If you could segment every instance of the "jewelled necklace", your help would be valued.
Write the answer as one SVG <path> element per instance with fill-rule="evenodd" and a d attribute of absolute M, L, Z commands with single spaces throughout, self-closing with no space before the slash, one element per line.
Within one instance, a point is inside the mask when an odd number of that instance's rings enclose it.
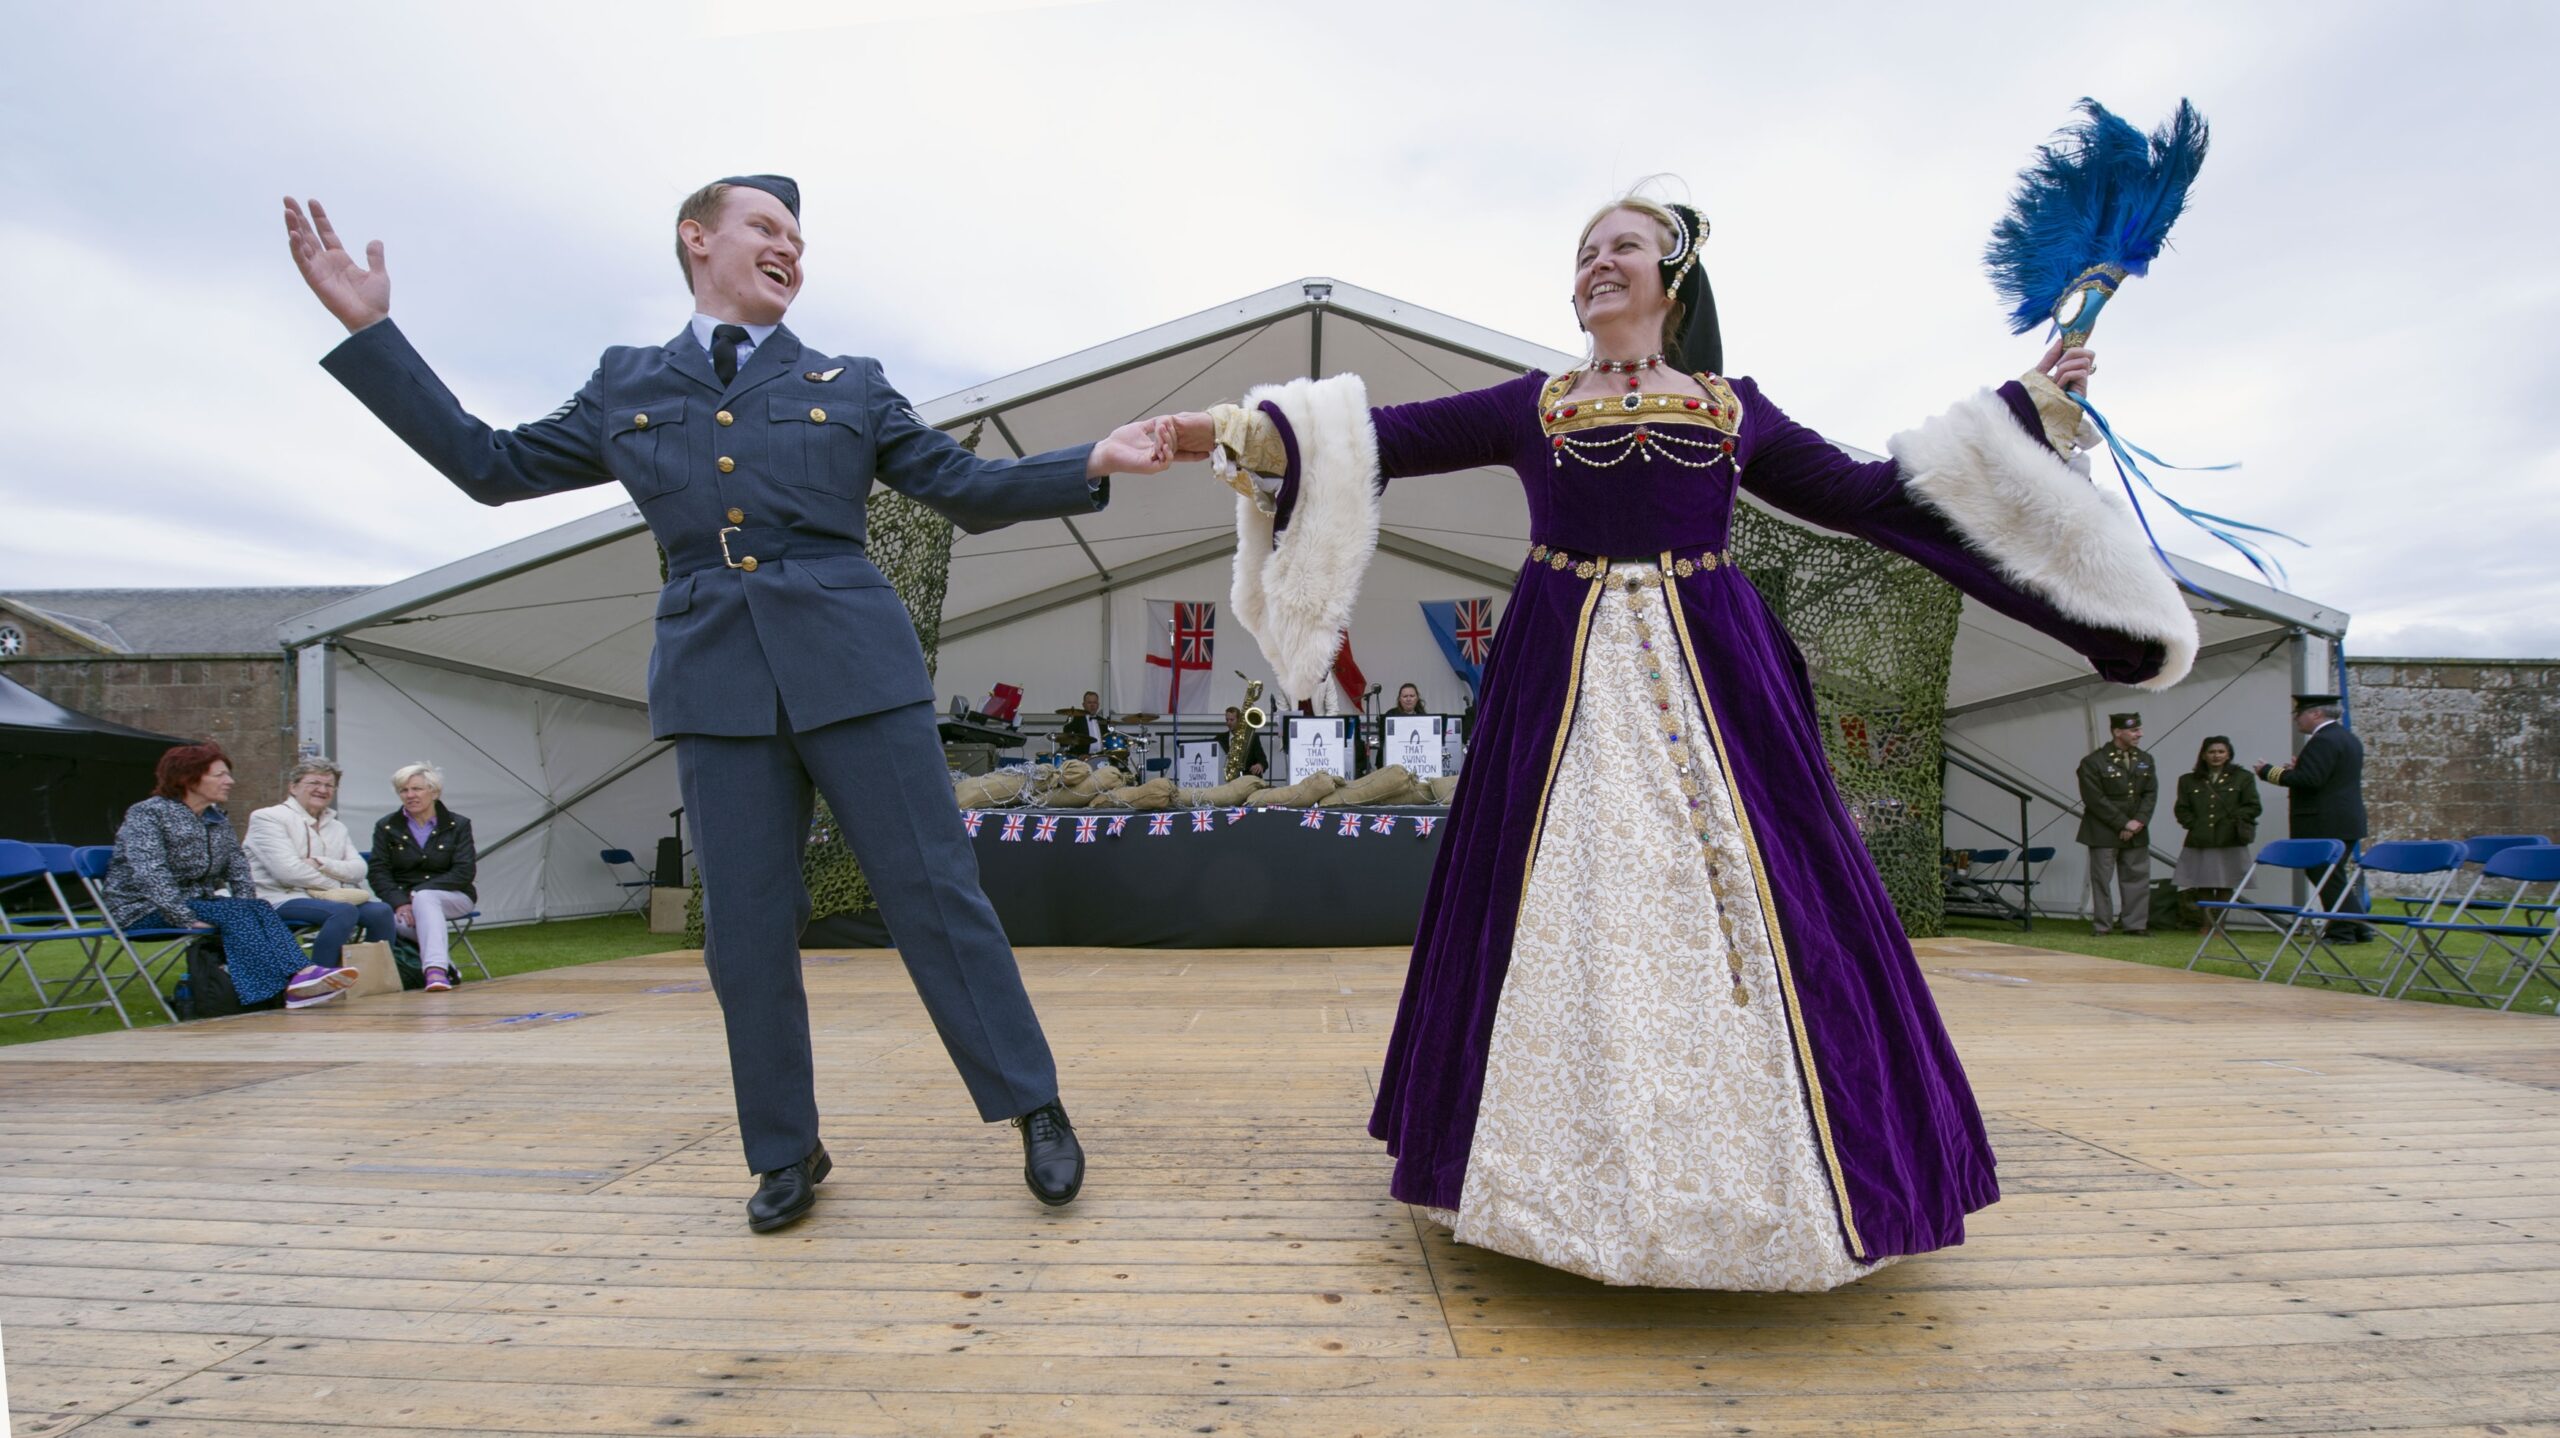
<path fill-rule="evenodd" d="M 1660 368 L 1666 356 L 1660 352 L 1656 352 L 1640 360 L 1626 361 L 1595 359 L 1592 366 L 1593 372 L 1598 374 L 1627 376 L 1627 387 L 1631 392 L 1639 388 L 1638 374 Z"/>

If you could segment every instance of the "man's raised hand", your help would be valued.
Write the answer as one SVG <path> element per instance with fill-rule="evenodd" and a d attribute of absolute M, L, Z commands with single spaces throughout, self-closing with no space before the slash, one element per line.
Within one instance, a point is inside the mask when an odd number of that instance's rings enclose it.
<path fill-rule="evenodd" d="M 1144 475 L 1162 472 L 1173 462 L 1173 432 L 1170 420 L 1161 417 L 1122 425 L 1094 446 L 1089 457 L 1087 471 L 1089 477 L 1098 478 L 1115 473 Z"/>
<path fill-rule="evenodd" d="M 289 196 L 283 200 L 290 252 L 299 271 L 316 298 L 352 333 L 389 316 L 390 289 L 382 242 L 370 241 L 366 248 L 366 262 L 361 264 L 343 247 L 320 201 L 310 200 L 307 219 L 302 206 Z"/>

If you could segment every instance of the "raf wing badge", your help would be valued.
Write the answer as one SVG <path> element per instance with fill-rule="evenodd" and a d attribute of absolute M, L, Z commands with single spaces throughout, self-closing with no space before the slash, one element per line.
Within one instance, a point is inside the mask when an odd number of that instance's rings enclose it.
<path fill-rule="evenodd" d="M 843 373 L 844 367 L 839 366 L 822 372 L 813 370 L 805 373 L 804 378 L 811 382 L 830 382 Z"/>

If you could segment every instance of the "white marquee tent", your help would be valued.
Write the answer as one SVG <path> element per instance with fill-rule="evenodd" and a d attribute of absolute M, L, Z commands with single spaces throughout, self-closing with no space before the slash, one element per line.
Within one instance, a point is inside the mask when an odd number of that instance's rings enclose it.
<path fill-rule="evenodd" d="M 678 804 L 671 749 L 648 738 L 644 686 L 657 576 L 657 553 L 634 507 L 627 503 L 288 621 L 279 639 L 299 655 L 302 741 L 364 774 L 430 755 L 447 771 L 449 803 L 473 818 L 483 855 L 482 908 L 493 922 L 600 912 L 621 898 L 597 852 L 625 847 L 646 860 Z M 2062 846 L 2044 901 L 2075 908 L 2081 875 L 2063 810 L 2077 758 L 2103 739 L 2106 710 L 2140 704 L 2167 771 L 2186 767 L 2182 744 L 2205 731 L 2232 734 L 2245 758 L 2290 753 L 2285 701 L 2294 668 L 2344 632 L 2346 615 L 2182 560 L 2201 585 L 2240 602 L 2198 611 L 2206 649 L 2192 680 L 2154 697 L 2097 682 L 2067 649 L 1968 602 L 1961 621 L 1949 698 L 1951 755 L 2002 778 L 1949 773 L 1949 843 L 2015 842 L 2022 789 L 2035 842 Z M 1231 494 L 1198 467 L 1161 477 L 1116 480 L 1115 502 L 1101 513 L 958 538 L 941 631 L 938 691 L 979 700 L 999 681 L 1022 686 L 1027 716 L 1070 704 L 1092 687 L 1115 713 L 1140 707 L 1148 600 L 1212 601 L 1220 606 L 1213 705 L 1241 697 L 1238 669 L 1267 674 L 1259 653 L 1223 609 L 1234 539 Z M 1031 453 L 1089 439 L 1133 418 L 1235 398 L 1252 384 L 1309 373 L 1360 372 L 1375 404 L 1419 400 L 1572 364 L 1573 357 L 1339 282 L 1309 278 L 920 405 L 928 422 L 958 433 L 985 419 L 981 455 Z M 1350 636 L 1359 663 L 1374 682 L 1418 682 L 1433 708 L 1458 708 L 1464 694 L 1424 624 L 1417 601 L 1486 596 L 1500 604 L 1528 545 L 1525 504 L 1507 471 L 1397 481 L 1385 495 L 1383 536 Z"/>

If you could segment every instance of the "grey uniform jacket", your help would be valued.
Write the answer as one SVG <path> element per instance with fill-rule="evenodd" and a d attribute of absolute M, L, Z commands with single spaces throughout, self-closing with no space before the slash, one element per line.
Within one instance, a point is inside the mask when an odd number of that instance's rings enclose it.
<path fill-rule="evenodd" d="M 658 599 L 648 690 L 654 735 L 771 735 L 779 708 L 798 731 L 934 697 L 912 624 L 887 579 L 864 555 L 866 496 L 875 478 L 977 532 L 1022 520 L 1090 512 L 1108 502 L 1108 482 L 1087 481 L 1088 444 L 1014 461 L 981 461 L 918 416 L 871 359 L 810 351 L 786 328 L 777 328 L 724 387 L 689 327 L 664 346 L 608 348 L 586 386 L 548 418 L 498 431 L 468 414 L 389 319 L 356 332 L 324 358 L 322 365 L 427 462 L 472 498 L 489 505 L 619 481 L 667 554 L 669 578 Z"/>

